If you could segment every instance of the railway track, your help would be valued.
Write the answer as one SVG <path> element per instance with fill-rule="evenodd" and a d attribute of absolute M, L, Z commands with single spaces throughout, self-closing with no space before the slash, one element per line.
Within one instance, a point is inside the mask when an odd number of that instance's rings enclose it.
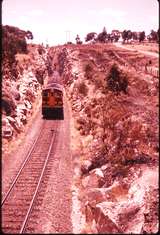
<path fill-rule="evenodd" d="M 42 203 L 46 185 L 51 171 L 52 163 L 54 160 L 54 151 L 56 144 L 59 121 L 50 121 L 48 120 L 43 122 L 39 135 L 33 144 L 24 161 L 17 175 L 11 185 L 8 191 L 5 195 L 2 200 L 1 206 L 2 212 L 2 229 L 4 233 L 14 234 L 23 233 L 30 233 L 34 231 L 34 226 L 37 222 L 37 218 L 39 214 L 39 205 Z"/>

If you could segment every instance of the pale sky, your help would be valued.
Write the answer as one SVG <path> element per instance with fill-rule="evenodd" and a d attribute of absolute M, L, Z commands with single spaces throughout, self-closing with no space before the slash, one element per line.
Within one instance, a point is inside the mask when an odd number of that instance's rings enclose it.
<path fill-rule="evenodd" d="M 67 41 L 75 42 L 76 35 L 78 34 L 83 42 L 87 33 L 92 32 L 101 33 L 105 25 L 108 34 L 113 29 L 118 29 L 120 30 L 129 29 L 133 31 L 140 31 L 145 30 L 146 34 L 149 34 L 150 30 L 153 29 L 157 31 L 158 27 L 159 13 L 158 14 L 159 6 L 157 0 L 3 0 L 2 5 L 2 24 L 19 27 L 20 29 L 29 30 L 33 33 L 34 38 L 33 42 L 38 43 L 47 43 L 52 46 L 52 45 L 63 44 Z"/>

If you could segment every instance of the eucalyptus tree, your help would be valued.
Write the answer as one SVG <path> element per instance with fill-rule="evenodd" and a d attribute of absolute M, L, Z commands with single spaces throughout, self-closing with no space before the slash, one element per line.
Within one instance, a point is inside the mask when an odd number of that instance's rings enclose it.
<path fill-rule="evenodd" d="M 82 44 L 82 41 L 81 41 L 79 36 L 78 33 L 75 39 L 77 44 Z"/>
<path fill-rule="evenodd" d="M 139 33 L 139 42 L 145 41 L 144 40 L 146 36 L 145 35 L 145 31 L 143 31 Z"/>
<path fill-rule="evenodd" d="M 131 38 L 132 40 L 132 34 L 131 30 L 124 30 L 122 33 L 123 44 L 124 43 L 127 41 L 128 42 Z"/>
<path fill-rule="evenodd" d="M 100 42 L 105 43 L 107 39 L 107 31 L 105 27 L 104 27 L 102 32 L 98 34 L 98 35 L 96 39 L 96 41 Z"/>
<path fill-rule="evenodd" d="M 85 40 L 86 42 L 90 41 L 94 41 L 96 38 L 97 33 L 93 32 L 91 32 L 87 34 Z"/>

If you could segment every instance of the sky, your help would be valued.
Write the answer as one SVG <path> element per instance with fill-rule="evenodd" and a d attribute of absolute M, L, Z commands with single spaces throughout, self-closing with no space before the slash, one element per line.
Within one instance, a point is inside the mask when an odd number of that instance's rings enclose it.
<path fill-rule="evenodd" d="M 93 32 L 100 33 L 105 26 L 108 33 L 113 29 L 117 29 L 121 31 L 125 29 L 136 31 L 145 31 L 148 35 L 152 29 L 157 30 L 159 26 L 158 22 L 159 20 L 159 6 L 157 0 L 3 0 L 2 5 L 2 24 L 5 25 L 15 26 L 23 30 L 30 30 L 34 35 L 33 43 L 42 43 L 51 45 L 60 45 L 66 43 L 66 41 L 71 41 L 75 43 L 75 40 L 77 33 L 81 39 L 84 43 L 87 33 Z"/>

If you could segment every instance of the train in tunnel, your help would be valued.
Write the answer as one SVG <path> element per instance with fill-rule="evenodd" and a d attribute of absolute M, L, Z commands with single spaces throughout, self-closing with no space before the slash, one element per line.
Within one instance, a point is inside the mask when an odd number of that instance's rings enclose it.
<path fill-rule="evenodd" d="M 48 83 L 42 90 L 42 113 L 43 119 L 44 119 L 63 120 L 64 118 L 63 98 L 63 89 L 62 85 L 61 85 L 57 83 Z"/>

